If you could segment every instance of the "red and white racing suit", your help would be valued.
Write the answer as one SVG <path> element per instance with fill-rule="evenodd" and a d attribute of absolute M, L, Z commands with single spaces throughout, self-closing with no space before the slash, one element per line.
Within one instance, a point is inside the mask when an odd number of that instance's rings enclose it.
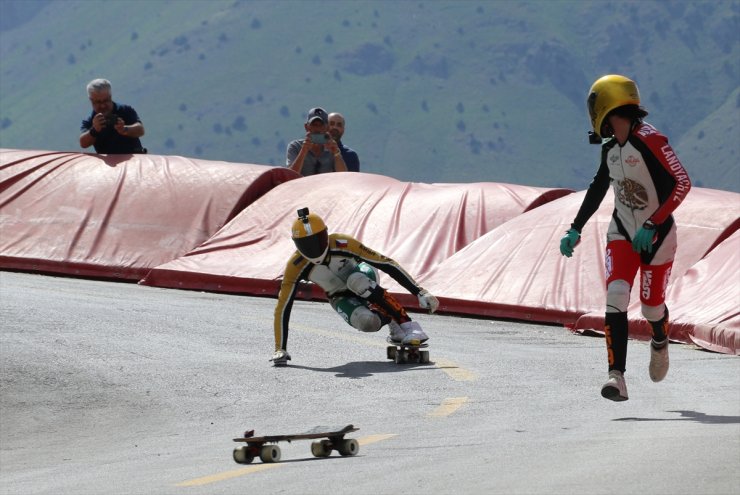
<path fill-rule="evenodd" d="M 629 290 L 639 269 L 641 270 L 640 291 L 643 314 L 650 322 L 659 321 L 665 327 L 667 312 L 664 305 L 665 293 L 677 246 L 676 228 L 672 213 L 683 201 L 692 186 L 689 177 L 664 135 L 647 123 L 638 123 L 633 128 L 626 143 L 621 147 L 614 137 L 602 145 L 601 163 L 571 227 L 579 232 L 598 208 L 611 184 L 615 195 L 615 207 L 608 231 L 605 261 L 607 284 L 607 317 L 606 330 L 608 344 L 614 325 L 623 326 L 624 342 L 619 341 L 626 356 L 626 312 L 629 301 Z M 634 236 L 648 219 L 656 225 L 652 252 L 634 252 L 631 242 Z M 613 361 L 610 348 L 610 367 Z M 614 319 L 619 312 L 619 323 Z M 623 280 L 626 284 L 613 284 Z M 622 370 L 625 364 L 619 363 Z"/>

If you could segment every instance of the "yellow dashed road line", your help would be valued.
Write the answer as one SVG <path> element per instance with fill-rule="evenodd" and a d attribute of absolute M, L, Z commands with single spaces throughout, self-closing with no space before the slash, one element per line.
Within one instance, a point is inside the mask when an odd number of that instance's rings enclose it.
<path fill-rule="evenodd" d="M 215 474 L 185 481 L 177 484 L 174 486 L 182 487 L 201 486 L 242 476 L 248 474 L 269 470 L 283 466 L 285 464 L 279 463 L 264 463 Z M 358 443 L 362 446 L 382 441 L 397 436 L 397 434 L 376 434 L 357 439 Z"/>
<path fill-rule="evenodd" d="M 428 416 L 433 417 L 445 417 L 450 415 L 456 411 L 461 407 L 468 401 L 468 397 L 458 397 L 456 398 L 449 398 L 445 399 L 441 405 L 428 414 Z"/>
<path fill-rule="evenodd" d="M 220 473 L 213 475 L 207 476 L 186 481 L 174 485 L 180 487 L 200 486 L 237 477 L 248 474 L 275 468 L 282 466 L 280 463 L 269 463 L 267 464 L 260 464 Z"/>
<path fill-rule="evenodd" d="M 459 366 L 453 362 L 443 358 L 432 358 L 436 366 L 446 373 L 453 379 L 457 381 L 472 381 L 477 378 L 476 374 Z"/>

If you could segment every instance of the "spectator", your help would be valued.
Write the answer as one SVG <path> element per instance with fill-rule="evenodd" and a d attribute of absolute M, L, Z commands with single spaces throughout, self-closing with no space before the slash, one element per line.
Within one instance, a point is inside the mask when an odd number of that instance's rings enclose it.
<path fill-rule="evenodd" d="M 337 143 L 338 147 L 346 165 L 348 171 L 355 172 L 359 172 L 360 166 L 359 158 L 357 153 L 343 144 L 341 140 L 345 131 L 345 120 L 342 114 L 335 112 L 328 114 L 329 132 Z"/>
<path fill-rule="evenodd" d="M 336 142 L 328 132 L 328 116 L 325 110 L 321 108 L 314 108 L 309 110 L 305 126 L 306 134 L 305 138 L 292 141 L 287 147 L 286 158 L 286 166 L 304 176 L 314 175 L 322 173 L 347 171 L 347 167 Z"/>
<path fill-rule="evenodd" d="M 97 153 L 110 154 L 120 154 L 147 153 L 139 138 L 144 135 L 145 129 L 136 111 L 130 105 L 118 104 L 112 100 L 111 83 L 104 79 L 95 79 L 87 85 L 87 92 L 93 108 L 91 115 L 81 123 L 80 147 L 86 148 L 92 145 Z"/>

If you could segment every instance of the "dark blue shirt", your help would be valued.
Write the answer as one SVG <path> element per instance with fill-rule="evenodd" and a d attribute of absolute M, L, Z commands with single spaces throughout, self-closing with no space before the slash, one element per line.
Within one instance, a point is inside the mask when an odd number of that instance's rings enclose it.
<path fill-rule="evenodd" d="M 347 147 L 340 141 L 337 144 L 348 171 L 353 172 L 359 172 L 360 166 L 359 158 L 357 153 L 353 150 Z"/>
<path fill-rule="evenodd" d="M 146 153 L 139 138 L 134 138 L 121 135 L 111 126 L 106 126 L 97 136 L 94 144 L 94 148 L 97 153 L 104 154 L 123 154 Z M 126 125 L 132 125 L 141 121 L 135 109 L 129 105 L 113 103 L 113 113 L 122 119 Z M 92 127 L 92 121 L 96 114 L 93 110 L 90 116 L 86 119 L 82 121 L 81 132 L 89 131 Z"/>

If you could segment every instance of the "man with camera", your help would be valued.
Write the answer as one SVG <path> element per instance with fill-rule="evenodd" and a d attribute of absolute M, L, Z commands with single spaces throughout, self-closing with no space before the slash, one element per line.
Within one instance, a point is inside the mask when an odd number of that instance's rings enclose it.
<path fill-rule="evenodd" d="M 323 108 L 314 108 L 309 110 L 305 126 L 306 134 L 305 138 L 292 141 L 287 147 L 286 158 L 286 166 L 304 176 L 333 172 L 348 171 L 337 143 L 328 132 L 328 114 Z"/>
<path fill-rule="evenodd" d="M 342 114 L 337 112 L 333 112 L 328 115 L 329 128 L 329 132 L 337 144 L 348 171 L 353 172 L 359 172 L 360 164 L 358 154 L 353 150 L 342 143 L 342 138 L 345 131 L 345 120 Z"/>
<path fill-rule="evenodd" d="M 117 103 L 112 100 L 111 89 L 111 83 L 105 79 L 96 79 L 87 84 L 87 92 L 93 109 L 91 115 L 83 121 L 81 126 L 80 145 L 83 149 L 94 145 L 95 153 L 108 154 L 122 154 L 147 153 L 139 138 L 145 134 L 144 127 L 136 111 L 131 106 Z"/>

